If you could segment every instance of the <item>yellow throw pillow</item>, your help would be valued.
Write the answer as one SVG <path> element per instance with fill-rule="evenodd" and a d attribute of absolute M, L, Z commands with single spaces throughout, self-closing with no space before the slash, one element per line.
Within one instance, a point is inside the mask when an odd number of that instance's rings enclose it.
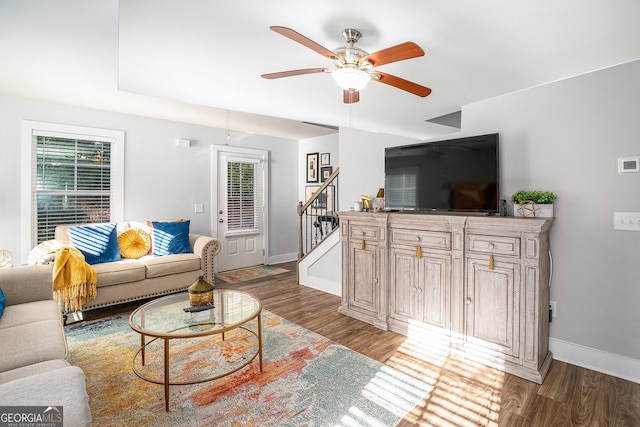
<path fill-rule="evenodd" d="M 139 258 L 147 254 L 151 246 L 151 239 L 149 235 L 146 231 L 139 229 L 130 229 L 125 231 L 118 236 L 118 243 L 120 248 L 121 256 L 125 258 Z"/>

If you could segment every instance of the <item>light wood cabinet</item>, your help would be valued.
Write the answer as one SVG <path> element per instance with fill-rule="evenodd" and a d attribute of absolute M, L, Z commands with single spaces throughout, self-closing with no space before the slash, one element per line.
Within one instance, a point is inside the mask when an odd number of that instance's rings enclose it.
<path fill-rule="evenodd" d="M 417 330 L 429 332 L 429 339 L 438 340 L 438 345 L 446 345 L 452 353 L 492 366 L 538 383 L 542 382 L 550 366 L 548 309 L 549 293 L 549 231 L 553 220 L 524 218 L 426 214 L 341 212 L 343 259 L 343 292 L 340 312 L 373 324 L 382 329 L 395 331 L 409 336 Z"/>
<path fill-rule="evenodd" d="M 519 265 L 511 263 L 494 262 L 494 268 L 490 270 L 487 261 L 468 258 L 466 264 L 467 274 L 465 347 L 468 357 L 486 359 L 487 348 L 499 354 L 498 361 L 506 358 L 513 361 L 519 356 L 520 282 Z"/>
<path fill-rule="evenodd" d="M 411 217 L 397 217 L 398 221 L 389 222 L 390 245 L 389 276 L 388 288 L 389 292 L 389 329 L 407 335 L 410 325 L 418 324 L 423 327 L 437 327 L 441 333 L 447 336 L 451 328 L 450 300 L 451 296 L 451 234 L 447 223 L 434 221 L 429 225 L 408 221 Z"/>
<path fill-rule="evenodd" d="M 343 255 L 342 259 L 343 283 L 342 301 L 339 312 L 372 324 L 387 331 L 386 288 L 386 275 L 387 255 L 386 244 L 386 218 L 383 216 L 358 218 L 349 222 L 349 226 L 341 228 L 342 247 Z"/>
<path fill-rule="evenodd" d="M 397 247 L 392 247 L 390 251 L 390 301 L 389 324 L 391 330 L 406 334 L 411 321 L 415 320 L 444 329 L 450 329 L 449 313 L 450 285 L 450 257 L 445 255 L 429 255 L 416 258 L 416 249 Z"/>

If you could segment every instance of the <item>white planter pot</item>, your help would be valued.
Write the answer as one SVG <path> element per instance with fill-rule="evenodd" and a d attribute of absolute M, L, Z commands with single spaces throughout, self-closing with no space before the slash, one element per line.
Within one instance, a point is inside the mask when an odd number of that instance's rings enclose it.
<path fill-rule="evenodd" d="M 540 204 L 526 205 L 521 207 L 519 203 L 513 203 L 513 215 L 517 217 L 526 217 L 547 218 L 554 218 L 554 213 L 553 204 Z"/>

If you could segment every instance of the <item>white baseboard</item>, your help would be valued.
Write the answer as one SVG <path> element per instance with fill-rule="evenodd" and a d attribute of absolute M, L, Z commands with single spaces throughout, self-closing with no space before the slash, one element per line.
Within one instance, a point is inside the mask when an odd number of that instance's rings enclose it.
<path fill-rule="evenodd" d="M 554 359 L 613 376 L 637 383 L 640 383 L 640 360 L 634 359 L 560 340 L 552 338 L 550 338 L 549 347 Z"/>
<path fill-rule="evenodd" d="M 307 275 L 300 279 L 301 284 L 333 295 L 340 296 L 342 292 L 342 288 L 341 283 L 337 283 L 326 280 L 316 277 Z M 303 276 L 301 273 L 301 277 Z"/>
<path fill-rule="evenodd" d="M 271 256 L 267 257 L 266 262 L 266 263 L 270 265 L 297 260 L 297 253 L 291 253 L 287 254 L 283 254 L 275 256 Z"/>

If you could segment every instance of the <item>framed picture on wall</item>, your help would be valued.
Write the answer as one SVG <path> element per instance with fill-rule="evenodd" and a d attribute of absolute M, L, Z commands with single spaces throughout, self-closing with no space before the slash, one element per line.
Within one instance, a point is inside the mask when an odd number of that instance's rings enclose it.
<path fill-rule="evenodd" d="M 319 180 L 319 169 L 318 162 L 319 158 L 319 153 L 308 153 L 307 156 L 306 166 L 307 168 L 307 177 L 306 182 L 311 183 L 317 183 Z"/>
<path fill-rule="evenodd" d="M 323 166 L 330 165 L 330 153 L 322 153 L 320 159 L 320 165 Z"/>
<path fill-rule="evenodd" d="M 333 172 L 333 168 L 330 166 L 325 166 L 320 168 L 321 172 L 321 182 L 323 182 L 327 180 L 332 173 Z"/>

